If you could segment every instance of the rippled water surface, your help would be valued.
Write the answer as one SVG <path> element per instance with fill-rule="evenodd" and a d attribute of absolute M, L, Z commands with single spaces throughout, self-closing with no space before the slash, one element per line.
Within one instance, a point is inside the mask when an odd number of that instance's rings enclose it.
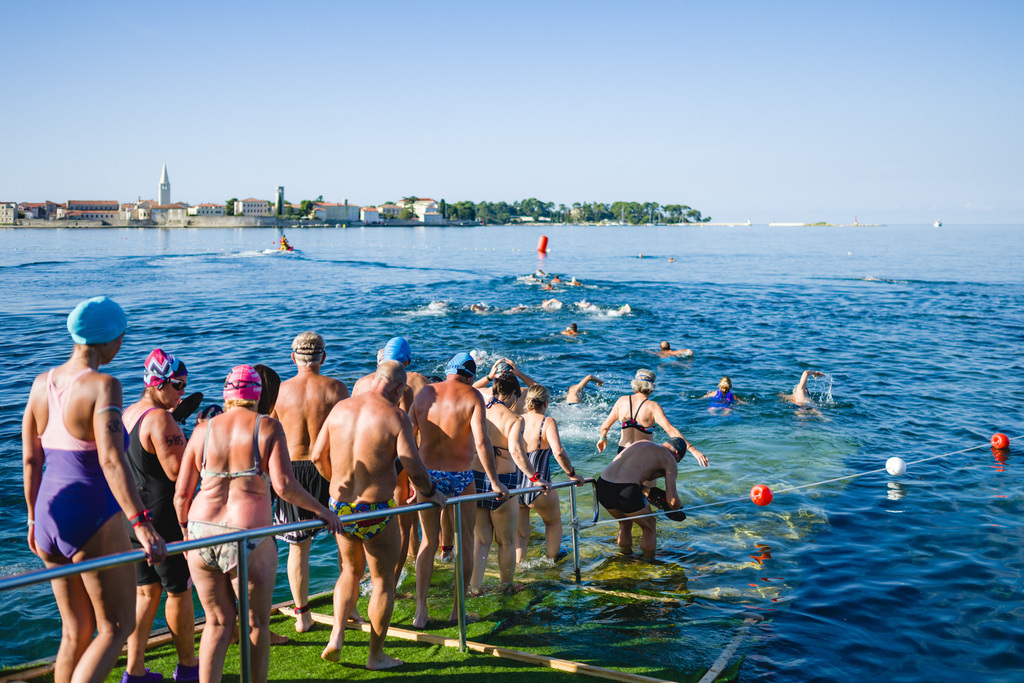
<path fill-rule="evenodd" d="M 350 383 L 372 369 L 376 348 L 398 333 L 413 342 L 413 368 L 429 375 L 460 349 L 511 357 L 557 396 L 552 411 L 578 471 L 596 476 L 609 458 L 593 449 L 598 426 L 639 366 L 658 373 L 656 396 L 673 422 L 711 458 L 711 468 L 701 471 L 690 457 L 681 468 L 680 487 L 686 507 L 723 503 L 692 510 L 686 523 L 659 522 L 659 555 L 655 564 L 617 557 L 612 525 L 583 531 L 583 584 L 573 588 L 571 561 L 550 567 L 540 557 L 539 539 L 517 577 L 544 589 L 490 642 L 522 648 L 556 645 L 560 656 L 607 665 L 662 662 L 681 678 L 701 676 L 731 642 L 739 643 L 733 663 L 742 680 L 1020 680 L 1024 668 L 1022 470 L 1017 451 L 997 459 L 987 445 L 991 433 L 1021 434 L 1024 281 L 1019 264 L 1024 237 L 1022 226 L 836 228 L 598 227 L 507 228 L 295 230 L 288 234 L 298 253 L 277 254 L 274 230 L 4 230 L 7 250 L 0 264 L 0 353 L 0 505 L 0 573 L 9 576 L 41 565 L 26 547 L 19 421 L 33 376 L 68 356 L 65 316 L 81 298 L 108 293 L 127 309 L 130 327 L 122 350 L 108 370 L 122 380 L 128 401 L 141 391 L 141 361 L 157 345 L 187 361 L 191 388 L 216 396 L 220 379 L 238 362 L 267 363 L 289 377 L 290 339 L 302 329 L 318 329 L 328 340 L 327 372 Z M 60 627 L 51 592 L 41 587 L 4 596 L 8 612 L 0 623 L 0 665 L 54 654 Z M 746 498 L 752 484 L 767 484 L 777 491 L 878 469 L 894 454 L 911 464 L 898 479 L 881 472 L 780 493 L 769 507 L 757 508 Z M 727 374 L 746 404 L 728 415 L 712 414 L 700 396 Z M 779 399 L 808 367 L 827 373 L 809 385 L 820 409 L 802 413 Z M 337 575 L 331 542 L 321 539 L 315 547 L 313 590 L 327 590 Z M 536 269 L 579 278 L 586 286 L 544 292 L 522 279 Z M 580 406 L 561 403 L 565 388 L 590 372 L 606 380 Z M 651 352 L 663 338 L 696 351 L 693 360 L 660 360 Z M 542 231 L 550 237 L 551 253 L 542 259 L 532 249 Z M 574 321 L 585 334 L 571 340 L 558 332 Z M 277 598 L 288 598 L 282 551 Z M 564 303 L 556 312 L 538 306 L 552 296 Z M 469 311 L 473 302 L 488 305 L 486 314 Z M 581 509 L 590 510 L 591 494 L 582 492 Z M 972 449 L 915 465 L 915 460 Z"/>

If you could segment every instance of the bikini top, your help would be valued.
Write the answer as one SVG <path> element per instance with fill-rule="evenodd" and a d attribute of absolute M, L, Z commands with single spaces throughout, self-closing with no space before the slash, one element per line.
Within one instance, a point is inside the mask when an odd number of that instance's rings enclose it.
<path fill-rule="evenodd" d="M 232 479 L 254 476 L 259 476 L 270 485 L 271 481 L 269 475 L 261 470 L 259 463 L 258 436 L 260 421 L 264 416 L 258 413 L 255 425 L 253 437 L 253 466 L 245 470 L 234 472 L 212 471 L 206 468 L 206 452 L 212 425 L 215 420 L 211 420 L 207 425 L 203 448 L 201 478 L 210 477 Z"/>
<path fill-rule="evenodd" d="M 632 405 L 632 396 L 629 396 L 630 418 L 621 421 L 621 429 L 632 428 L 637 430 L 645 434 L 654 434 L 654 427 L 648 428 L 640 424 L 635 418 L 643 404 L 649 400 L 646 398 L 637 406 L 635 414 Z"/>

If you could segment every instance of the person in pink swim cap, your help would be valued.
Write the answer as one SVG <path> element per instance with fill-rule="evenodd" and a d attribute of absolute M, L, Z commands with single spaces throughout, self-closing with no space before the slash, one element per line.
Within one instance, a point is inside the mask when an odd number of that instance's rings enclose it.
<path fill-rule="evenodd" d="M 262 387 L 260 376 L 251 365 L 235 366 L 224 382 L 224 413 L 197 425 L 186 448 L 177 481 L 174 500 L 178 523 L 186 528 L 187 540 L 194 540 L 272 525 L 271 490 L 286 502 L 314 512 L 333 533 L 342 530 L 339 518 L 304 489 L 293 474 L 285 435 L 278 420 L 256 413 Z M 188 553 L 188 566 L 207 619 L 199 651 L 199 678 L 203 681 L 219 680 L 237 616 L 236 595 L 247 587 L 238 583 L 239 544 L 229 543 L 204 547 Z M 248 541 L 249 615 L 240 615 L 250 623 L 251 672 L 253 681 L 267 681 L 270 643 L 269 619 L 277 566 L 277 549 L 272 536 Z"/>
<path fill-rule="evenodd" d="M 225 401 L 258 401 L 262 388 L 262 382 L 260 376 L 251 365 L 240 365 L 234 367 L 226 379 L 224 385 L 223 395 Z"/>

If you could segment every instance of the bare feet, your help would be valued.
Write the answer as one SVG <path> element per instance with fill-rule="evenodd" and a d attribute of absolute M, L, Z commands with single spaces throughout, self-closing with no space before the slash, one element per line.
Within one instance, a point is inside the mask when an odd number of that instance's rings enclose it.
<path fill-rule="evenodd" d="M 277 645 L 284 644 L 290 642 L 290 639 L 287 637 L 276 633 L 270 630 L 270 645 Z"/>
<path fill-rule="evenodd" d="M 402 660 L 392 657 L 382 652 L 379 658 L 368 658 L 366 668 L 369 670 L 379 670 L 397 667 L 405 663 Z"/>
<path fill-rule="evenodd" d="M 327 661 L 336 663 L 340 661 L 340 648 L 336 648 L 329 643 L 328 644 L 321 653 L 321 658 Z"/>
<path fill-rule="evenodd" d="M 425 611 L 421 614 L 417 609 L 413 622 L 413 627 L 417 629 L 425 629 L 429 621 L 429 614 Z"/>
<path fill-rule="evenodd" d="M 354 606 L 349 614 L 348 621 L 357 624 L 362 624 L 366 623 L 364 619 L 359 615 L 357 607 Z"/>
<path fill-rule="evenodd" d="M 295 615 L 295 632 L 302 633 L 309 631 L 312 626 L 312 620 L 311 615 L 308 611 L 304 613 Z"/>

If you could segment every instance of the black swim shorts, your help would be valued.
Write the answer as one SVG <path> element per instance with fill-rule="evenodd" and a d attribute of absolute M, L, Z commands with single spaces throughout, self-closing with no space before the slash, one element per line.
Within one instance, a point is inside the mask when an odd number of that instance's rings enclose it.
<path fill-rule="evenodd" d="M 641 485 L 633 483 L 619 483 L 609 482 L 599 477 L 596 483 L 596 491 L 599 503 L 605 508 L 609 510 L 615 509 L 627 514 L 637 512 L 645 508 L 647 504 Z"/>

